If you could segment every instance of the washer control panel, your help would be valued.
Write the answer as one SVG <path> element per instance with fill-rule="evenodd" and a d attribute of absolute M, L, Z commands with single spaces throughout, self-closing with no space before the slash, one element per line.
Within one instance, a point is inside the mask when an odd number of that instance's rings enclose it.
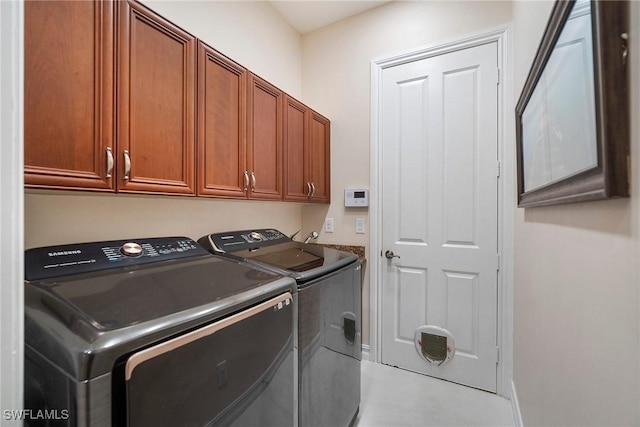
<path fill-rule="evenodd" d="M 291 241 L 292 240 L 283 233 L 274 229 L 260 229 L 256 230 L 244 230 L 221 233 L 215 233 L 204 237 L 199 240 L 199 243 L 206 247 L 211 247 L 214 251 L 225 253 L 262 247 Z"/>
<path fill-rule="evenodd" d="M 52 278 L 119 267 L 131 266 L 161 261 L 205 255 L 209 253 L 194 241 L 186 237 L 171 237 L 169 238 L 152 238 L 84 243 L 30 249 L 25 252 L 25 279 L 29 281 Z"/>

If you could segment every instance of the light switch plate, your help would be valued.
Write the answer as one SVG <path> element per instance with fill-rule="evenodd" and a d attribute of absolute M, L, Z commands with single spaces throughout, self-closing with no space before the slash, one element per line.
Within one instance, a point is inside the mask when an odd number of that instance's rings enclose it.
<path fill-rule="evenodd" d="M 325 221 L 325 232 L 328 233 L 333 233 L 334 231 L 334 225 L 333 218 L 326 218 Z"/>
<path fill-rule="evenodd" d="M 356 218 L 356 234 L 365 234 L 365 219 L 363 218 Z"/>

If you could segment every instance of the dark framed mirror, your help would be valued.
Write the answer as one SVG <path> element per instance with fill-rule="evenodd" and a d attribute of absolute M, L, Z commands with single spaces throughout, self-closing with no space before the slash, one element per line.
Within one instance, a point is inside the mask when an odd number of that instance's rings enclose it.
<path fill-rule="evenodd" d="M 629 122 L 627 60 L 628 3 L 624 1 L 573 1 L 556 1 L 539 47 L 516 108 L 517 180 L 519 207 L 531 207 L 629 196 L 628 172 L 629 152 Z"/>

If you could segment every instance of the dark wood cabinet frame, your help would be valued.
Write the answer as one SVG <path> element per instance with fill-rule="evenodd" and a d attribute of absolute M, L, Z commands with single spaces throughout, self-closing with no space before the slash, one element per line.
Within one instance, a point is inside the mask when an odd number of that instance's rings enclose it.
<path fill-rule="evenodd" d="M 516 107 L 517 179 L 518 207 L 542 206 L 629 196 L 629 112 L 627 66 L 628 1 L 591 1 L 591 19 L 593 43 L 597 160 L 597 166 L 530 191 L 524 191 L 523 152 L 523 127 L 522 116 L 576 1 L 557 1 L 553 8 L 540 45 Z"/>

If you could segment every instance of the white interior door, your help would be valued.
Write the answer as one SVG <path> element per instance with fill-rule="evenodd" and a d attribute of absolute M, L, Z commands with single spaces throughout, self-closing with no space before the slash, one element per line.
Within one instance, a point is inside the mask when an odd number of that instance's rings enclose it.
<path fill-rule="evenodd" d="M 497 146 L 498 112 L 498 72 L 497 43 L 493 42 L 387 68 L 382 75 L 382 251 L 391 250 L 397 257 L 390 259 L 383 257 L 381 354 L 382 362 L 451 381 L 495 392 L 497 367 L 497 272 L 499 268 L 498 245 L 498 150 Z M 431 364 L 420 356 L 414 344 L 414 330 L 424 325 L 433 325 L 449 330 L 455 341 L 455 357 L 443 365 Z"/>

